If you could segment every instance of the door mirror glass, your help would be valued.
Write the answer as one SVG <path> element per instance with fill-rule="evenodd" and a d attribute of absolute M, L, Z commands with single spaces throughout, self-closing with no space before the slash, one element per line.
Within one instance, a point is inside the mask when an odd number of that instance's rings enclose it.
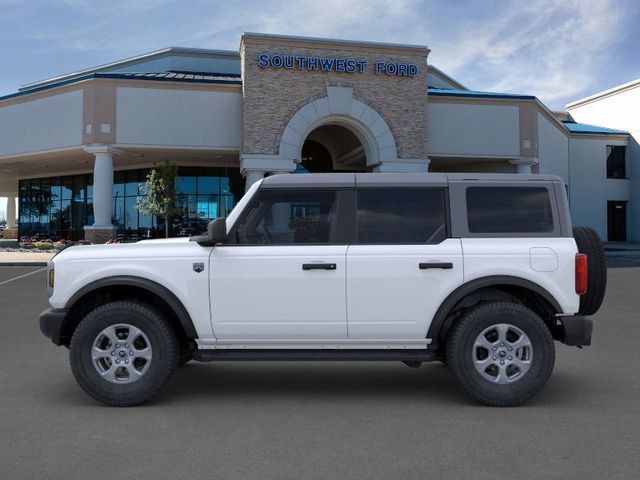
<path fill-rule="evenodd" d="M 209 222 L 207 232 L 208 242 L 212 244 L 222 243 L 227 240 L 227 235 L 226 218 L 222 217 L 216 219 Z"/>

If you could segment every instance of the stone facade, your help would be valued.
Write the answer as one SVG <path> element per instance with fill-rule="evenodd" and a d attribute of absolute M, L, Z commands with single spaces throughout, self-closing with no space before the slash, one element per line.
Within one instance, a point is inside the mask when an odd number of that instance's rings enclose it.
<path fill-rule="evenodd" d="M 327 96 L 327 86 L 344 86 L 353 88 L 353 97 L 375 110 L 387 122 L 395 140 L 398 159 L 426 159 L 427 117 L 427 58 L 429 50 L 425 47 L 413 47 L 377 44 L 301 39 L 293 37 L 275 37 L 249 34 L 243 36 L 240 50 L 242 62 L 243 88 L 243 117 L 242 122 L 243 138 L 242 153 L 247 154 L 277 155 L 282 134 L 291 117 L 307 103 Z M 262 68 L 258 64 L 258 56 L 263 53 L 315 57 L 347 58 L 368 61 L 364 73 L 353 73 L 313 70 Z M 416 76 L 390 76 L 384 73 L 376 74 L 373 67 L 377 61 L 412 64 L 418 65 Z"/>

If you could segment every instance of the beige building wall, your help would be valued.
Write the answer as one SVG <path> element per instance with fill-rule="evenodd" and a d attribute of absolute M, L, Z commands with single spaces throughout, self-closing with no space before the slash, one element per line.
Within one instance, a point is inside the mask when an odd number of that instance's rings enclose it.
<path fill-rule="evenodd" d="M 212 87 L 205 89 L 171 89 L 118 87 L 117 92 L 117 144 L 122 145 L 201 147 L 239 151 L 241 140 L 241 93 L 239 87 L 223 91 L 211 91 Z"/>
<path fill-rule="evenodd" d="M 9 99 L 0 103 L 0 157 L 16 154 L 52 149 L 57 149 L 82 144 L 83 98 L 83 90 L 78 89 L 58 94 L 26 99 L 22 98 Z"/>
<path fill-rule="evenodd" d="M 640 241 L 640 79 L 610 90 L 568 105 L 567 109 L 575 121 L 629 131 L 630 135 L 627 156 L 627 174 L 630 180 L 608 180 L 608 182 L 618 183 L 621 190 L 625 188 L 624 184 L 629 183 L 629 187 L 628 238 L 634 241 Z M 610 200 L 625 200 L 616 192 L 617 197 L 610 198 Z"/>
<path fill-rule="evenodd" d="M 430 155 L 443 155 L 494 156 L 516 158 L 520 156 L 519 107 L 515 105 L 474 104 L 430 101 L 428 113 L 429 123 L 428 140 Z"/>
<path fill-rule="evenodd" d="M 559 176 L 564 180 L 565 184 L 569 184 L 569 135 L 561 126 L 554 122 L 544 115 L 538 112 L 537 115 L 539 145 L 538 146 L 539 159 L 538 172 L 542 174 L 551 174 Z"/>
<path fill-rule="evenodd" d="M 606 172 L 606 153 L 607 145 L 627 145 L 628 141 L 625 137 L 613 138 L 609 136 L 592 136 L 584 135 L 579 137 L 575 136 L 571 138 L 569 151 L 570 185 L 569 183 L 570 203 L 572 220 L 574 225 L 586 225 L 595 229 L 603 240 L 608 240 L 607 221 L 607 200 L 629 201 L 631 197 L 631 185 L 629 180 L 621 179 L 607 179 Z"/>

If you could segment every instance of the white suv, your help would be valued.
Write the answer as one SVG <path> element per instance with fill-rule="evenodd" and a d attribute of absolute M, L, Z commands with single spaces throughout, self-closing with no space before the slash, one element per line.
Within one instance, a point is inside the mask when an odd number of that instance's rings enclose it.
<path fill-rule="evenodd" d="M 177 366 L 192 360 L 394 360 L 415 368 L 434 359 L 446 363 L 464 388 L 478 400 L 488 405 L 512 406 L 527 400 L 544 386 L 554 367 L 554 339 L 569 345 L 590 345 L 592 324 L 586 316 L 597 312 L 604 296 L 606 276 L 602 244 L 592 229 L 572 228 L 563 181 L 556 177 L 543 175 L 413 174 L 341 174 L 276 175 L 254 184 L 228 217 L 210 222 L 207 236 L 112 245 L 67 247 L 49 263 L 47 279 L 51 307 L 40 316 L 41 330 L 57 345 L 69 346 L 72 370 L 81 387 L 97 400 L 112 406 L 129 406 L 147 401 L 164 386 Z"/>

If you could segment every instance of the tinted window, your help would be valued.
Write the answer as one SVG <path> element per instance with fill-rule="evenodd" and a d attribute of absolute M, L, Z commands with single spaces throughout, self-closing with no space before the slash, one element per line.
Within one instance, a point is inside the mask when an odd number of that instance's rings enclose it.
<path fill-rule="evenodd" d="M 467 214 L 469 231 L 473 233 L 540 233 L 553 231 L 553 220 L 548 190 L 544 188 L 534 187 L 497 187 L 470 187 L 466 189 Z"/>
<path fill-rule="evenodd" d="M 607 146 L 607 177 L 612 178 L 621 179 L 626 178 L 626 167 L 625 163 L 626 151 L 626 146 Z"/>
<path fill-rule="evenodd" d="M 243 218 L 237 232 L 237 238 L 240 244 L 317 244 L 330 243 L 335 223 L 336 192 L 332 191 L 277 191 L 263 190 L 259 195 L 257 200 Z"/>
<path fill-rule="evenodd" d="M 376 243 L 395 244 L 422 243 L 438 243 L 446 238 L 446 230 L 444 190 L 440 189 L 399 189 L 387 188 L 383 189 L 362 189 L 357 192 L 357 222 L 358 242 L 368 244 Z"/>

